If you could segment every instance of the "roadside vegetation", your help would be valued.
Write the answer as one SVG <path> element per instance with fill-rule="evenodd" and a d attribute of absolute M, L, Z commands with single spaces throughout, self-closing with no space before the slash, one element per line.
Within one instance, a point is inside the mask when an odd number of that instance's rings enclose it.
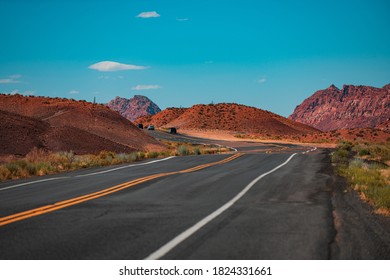
<path fill-rule="evenodd" d="M 130 163 L 146 159 L 161 158 L 172 156 L 181 156 L 222 153 L 230 150 L 218 147 L 199 145 L 194 145 L 186 143 L 166 142 L 168 148 L 166 151 L 158 152 L 153 151 L 149 152 L 117 153 L 106 151 L 102 151 L 98 154 L 76 155 L 73 151 L 65 152 L 48 152 L 44 150 L 35 148 L 28 153 L 24 158 L 9 161 L 0 165 L 0 181 L 46 175 L 86 168 L 107 166 L 119 164 Z"/>
<path fill-rule="evenodd" d="M 378 144 L 363 143 L 341 142 L 332 155 L 332 161 L 339 175 L 346 177 L 352 188 L 358 192 L 363 200 L 367 201 L 375 207 L 378 213 L 390 215 L 390 143 Z"/>

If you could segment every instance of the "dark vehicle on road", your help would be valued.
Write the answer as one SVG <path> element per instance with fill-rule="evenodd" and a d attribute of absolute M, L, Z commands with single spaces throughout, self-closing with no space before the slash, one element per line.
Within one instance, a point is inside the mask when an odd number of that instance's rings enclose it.
<path fill-rule="evenodd" d="M 144 128 L 142 123 L 139 123 L 137 126 L 138 128 L 143 129 Z"/>
<path fill-rule="evenodd" d="M 155 130 L 155 129 L 154 125 L 150 125 L 146 128 L 149 130 Z"/>
<path fill-rule="evenodd" d="M 177 129 L 174 127 L 172 127 L 168 129 L 168 132 L 171 134 L 177 134 Z"/>

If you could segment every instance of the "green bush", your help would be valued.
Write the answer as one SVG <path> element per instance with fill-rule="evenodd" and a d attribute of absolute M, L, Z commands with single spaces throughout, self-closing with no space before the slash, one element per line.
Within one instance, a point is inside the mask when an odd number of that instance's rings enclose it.
<path fill-rule="evenodd" d="M 147 158 L 157 158 L 159 155 L 159 153 L 157 152 L 148 152 L 147 154 Z"/>
<path fill-rule="evenodd" d="M 346 164 L 348 163 L 349 155 L 350 154 L 348 150 L 342 148 L 337 150 L 332 153 L 332 162 L 342 164 Z"/>
<path fill-rule="evenodd" d="M 360 151 L 359 149 L 359 153 L 358 151 L 359 156 L 363 156 L 370 155 L 370 154 L 369 150 L 365 149 L 361 149 Z"/>
<path fill-rule="evenodd" d="M 382 160 L 387 159 L 388 145 L 374 145 L 367 143 L 364 146 L 358 145 L 354 147 L 351 145 L 340 145 L 338 149 L 332 155 L 332 160 L 336 165 L 337 170 L 340 175 L 346 177 L 351 186 L 357 191 L 361 193 L 376 207 L 390 209 L 390 191 L 389 178 L 386 179 L 381 170 L 389 168 L 385 165 L 377 162 L 366 162 L 359 158 L 348 159 L 351 155 L 351 151 L 355 151 L 360 156 L 365 155 L 369 155 L 370 158 L 379 158 Z"/>
<path fill-rule="evenodd" d="M 201 151 L 199 147 L 195 147 L 194 150 L 193 149 L 195 155 L 200 155 L 201 153 Z"/>
<path fill-rule="evenodd" d="M 182 156 L 186 156 L 190 154 L 189 151 L 189 150 L 186 146 L 182 145 L 178 147 L 178 154 Z"/>

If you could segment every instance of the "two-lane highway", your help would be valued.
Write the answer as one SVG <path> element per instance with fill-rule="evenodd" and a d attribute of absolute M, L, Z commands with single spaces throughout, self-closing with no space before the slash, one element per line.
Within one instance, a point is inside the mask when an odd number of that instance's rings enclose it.
<path fill-rule="evenodd" d="M 0 183 L 0 242 L 0 259 L 142 259 L 147 258 L 192 259 L 324 259 L 329 257 L 329 245 L 334 237 L 330 196 L 327 190 L 327 176 L 321 173 L 324 154 L 317 151 L 306 154 L 299 153 L 293 156 L 293 150 L 275 154 L 257 153 L 178 157 L 147 163 L 60 174 L 29 185 L 30 181 Z M 106 190 L 119 186 L 126 186 L 110 193 Z M 78 201 L 86 197 L 91 199 Z"/>

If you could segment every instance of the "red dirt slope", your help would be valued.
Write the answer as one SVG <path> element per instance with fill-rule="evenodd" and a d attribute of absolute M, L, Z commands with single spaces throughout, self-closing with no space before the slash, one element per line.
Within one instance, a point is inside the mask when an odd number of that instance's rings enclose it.
<path fill-rule="evenodd" d="M 77 101 L 59 98 L 29 97 L 18 95 L 8 95 L 0 94 L 0 107 L 2 119 L 0 137 L 3 147 L 1 154 L 25 154 L 34 146 L 56 151 L 61 150 L 72 150 L 78 153 L 95 153 L 101 150 L 108 150 L 116 152 L 129 152 L 137 150 L 162 150 L 162 145 L 158 141 L 142 132 L 130 122 L 115 112 L 104 106 L 83 101 Z"/>
<path fill-rule="evenodd" d="M 177 118 L 167 124 L 166 127 L 175 127 L 183 129 L 213 129 L 238 132 L 243 133 L 248 133 L 261 134 L 269 136 L 280 135 L 284 136 L 289 135 L 296 135 L 304 133 L 309 133 L 319 131 L 306 125 L 289 120 L 273 113 L 256 108 L 232 103 L 221 103 L 213 105 L 196 105 L 188 109 Z"/>
<path fill-rule="evenodd" d="M 186 108 L 175 108 L 171 107 L 173 108 L 168 108 L 152 116 L 145 116 L 141 117 L 134 121 L 135 125 L 140 123 L 144 125 L 145 126 L 147 126 L 151 124 L 155 125 L 157 127 L 164 127 L 169 123 L 180 116 L 181 115 L 188 109 Z"/>

